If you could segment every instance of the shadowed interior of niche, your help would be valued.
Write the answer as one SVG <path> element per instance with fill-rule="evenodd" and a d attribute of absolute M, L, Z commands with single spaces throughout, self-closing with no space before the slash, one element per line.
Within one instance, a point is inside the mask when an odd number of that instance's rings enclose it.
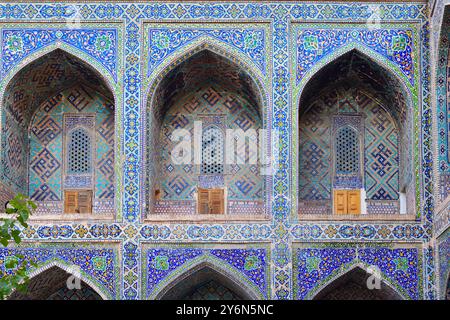
<path fill-rule="evenodd" d="M 67 285 L 67 280 L 72 275 L 57 266 L 53 266 L 30 279 L 26 292 L 23 293 L 18 291 L 12 293 L 8 300 L 102 300 L 101 296 L 87 284 L 84 281 L 80 280 L 80 288 L 69 289 Z"/>
<path fill-rule="evenodd" d="M 252 299 L 245 289 L 229 278 L 216 271 L 209 267 L 204 267 L 185 277 L 178 279 L 174 286 L 167 291 L 162 297 L 161 300 L 243 300 L 241 299 L 248 300 Z"/>
<path fill-rule="evenodd" d="M 319 292 L 314 298 L 314 300 L 402 300 L 402 298 L 391 288 L 382 281 L 380 283 L 380 289 L 369 289 L 367 285 L 370 275 L 370 274 L 358 267 L 348 272 L 331 283 Z"/>

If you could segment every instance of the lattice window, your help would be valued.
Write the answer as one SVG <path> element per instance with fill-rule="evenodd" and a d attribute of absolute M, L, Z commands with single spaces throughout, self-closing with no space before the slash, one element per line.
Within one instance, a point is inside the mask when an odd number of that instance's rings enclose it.
<path fill-rule="evenodd" d="M 344 127 L 339 129 L 336 135 L 335 142 L 336 166 L 336 174 L 354 174 L 358 173 L 359 167 L 359 160 L 360 154 L 358 137 L 357 132 L 353 129 L 349 127 Z"/>
<path fill-rule="evenodd" d="M 70 133 L 68 147 L 68 174 L 88 174 L 92 172 L 92 154 L 91 138 L 89 134 L 84 128 L 79 128 L 74 130 Z"/>
<path fill-rule="evenodd" d="M 216 127 L 209 127 L 203 131 L 202 140 L 202 159 L 201 174 L 223 174 L 223 161 L 224 157 L 223 153 L 224 139 L 222 131 Z"/>

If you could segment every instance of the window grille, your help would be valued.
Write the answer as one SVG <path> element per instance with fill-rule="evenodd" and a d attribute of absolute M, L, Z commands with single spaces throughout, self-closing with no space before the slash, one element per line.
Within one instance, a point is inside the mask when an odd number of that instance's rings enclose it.
<path fill-rule="evenodd" d="M 89 134 L 84 128 L 79 128 L 74 130 L 70 133 L 68 147 L 68 174 L 88 174 L 92 172 L 92 157 L 91 138 Z"/>
<path fill-rule="evenodd" d="M 359 167 L 359 160 L 360 154 L 358 138 L 357 132 L 353 129 L 349 127 L 344 127 L 339 129 L 336 135 L 335 145 L 336 159 L 336 174 L 354 174 L 358 173 Z"/>
<path fill-rule="evenodd" d="M 202 159 L 201 174 L 223 174 L 223 162 L 224 158 L 223 153 L 224 139 L 222 131 L 216 127 L 209 127 L 203 131 L 202 140 Z"/>

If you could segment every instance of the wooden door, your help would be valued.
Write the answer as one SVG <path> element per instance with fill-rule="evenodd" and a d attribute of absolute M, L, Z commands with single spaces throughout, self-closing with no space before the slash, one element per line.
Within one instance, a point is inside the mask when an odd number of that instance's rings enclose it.
<path fill-rule="evenodd" d="M 213 214 L 223 214 L 224 212 L 224 190 L 222 189 L 211 189 L 210 192 L 210 213 Z"/>
<path fill-rule="evenodd" d="M 76 191 L 65 191 L 64 211 L 66 213 L 79 213 L 77 212 L 78 208 L 78 192 Z"/>
<path fill-rule="evenodd" d="M 78 191 L 65 191 L 64 212 L 67 213 L 79 213 L 88 214 L 92 213 L 92 190 L 80 190 Z"/>
<path fill-rule="evenodd" d="M 224 214 L 224 189 L 206 189 L 198 188 L 198 210 L 199 214 Z"/>
<path fill-rule="evenodd" d="M 360 199 L 360 190 L 348 190 L 347 193 L 348 210 L 348 214 L 360 214 L 361 212 Z"/>
<path fill-rule="evenodd" d="M 334 190 L 334 214 L 361 214 L 361 207 L 360 190 Z"/>
<path fill-rule="evenodd" d="M 345 190 L 334 190 L 334 202 L 335 214 L 347 214 L 347 191 Z"/>
<path fill-rule="evenodd" d="M 198 210 L 199 214 L 209 214 L 210 209 L 209 208 L 209 190 L 207 189 L 198 188 Z"/>

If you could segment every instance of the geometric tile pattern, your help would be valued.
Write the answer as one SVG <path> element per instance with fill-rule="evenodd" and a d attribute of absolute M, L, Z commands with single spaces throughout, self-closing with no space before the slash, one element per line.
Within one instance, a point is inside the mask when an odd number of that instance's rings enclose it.
<path fill-rule="evenodd" d="M 316 103 L 310 110 L 300 121 L 299 132 L 300 139 L 299 150 L 299 154 L 302 155 L 299 160 L 299 171 L 303 173 L 299 175 L 299 198 L 302 200 L 327 200 L 331 199 L 331 178 L 330 174 L 331 170 L 331 146 L 329 138 L 331 133 L 330 119 L 322 115 L 327 113 L 328 105 L 321 103 Z"/>
<path fill-rule="evenodd" d="M 37 156 L 31 159 L 30 168 L 44 183 L 59 169 L 61 165 L 59 161 L 44 147 Z"/>
<path fill-rule="evenodd" d="M 332 89 L 318 95 L 307 112 L 302 117 L 300 123 L 300 142 L 299 151 L 300 159 L 299 192 L 300 200 L 331 200 L 331 170 L 330 165 L 333 161 L 331 154 L 332 143 L 330 139 L 331 115 L 339 113 L 345 115 L 360 113 L 364 114 L 364 150 L 365 186 L 368 200 L 397 200 L 399 189 L 398 170 L 399 166 L 398 139 L 398 132 L 392 119 L 385 110 L 378 105 L 374 100 L 360 98 L 365 95 L 361 90 L 355 97 L 353 90 L 339 89 Z M 355 113 L 347 113 L 348 107 Z M 363 105 L 358 101 L 364 101 Z"/>
<path fill-rule="evenodd" d="M 172 131 L 180 127 L 193 133 L 194 121 L 202 121 L 203 130 L 204 134 L 208 132 L 208 128 L 213 128 L 221 133 L 224 146 L 225 128 L 238 129 L 236 123 L 244 114 L 252 115 L 247 118 L 246 129 L 251 128 L 257 130 L 261 127 L 259 116 L 250 108 L 246 106 L 247 102 L 233 93 L 225 91 L 218 84 L 210 87 L 199 87 L 194 94 L 178 99 L 176 104 L 167 111 L 162 125 L 159 144 L 162 146 L 160 172 L 161 200 L 190 200 L 199 184 L 199 173 L 195 166 L 183 164 L 177 165 L 172 162 L 171 153 L 179 142 L 170 140 Z M 254 170 L 253 166 L 247 162 L 234 167 L 233 175 L 227 174 L 229 169 L 225 166 L 224 184 L 228 187 L 228 200 L 259 200 L 262 194 L 263 182 L 258 170 Z M 210 121 L 219 121 L 219 126 L 208 127 Z M 230 112 L 227 106 L 229 101 L 233 101 L 233 112 Z M 213 118 L 222 115 L 227 116 L 223 121 Z M 214 166 L 214 162 L 209 163 L 215 159 L 205 161 L 205 165 Z M 222 153 L 220 162 L 226 159 Z"/>
<path fill-rule="evenodd" d="M 148 278 L 146 284 L 147 296 L 151 294 L 156 287 L 164 278 L 177 272 L 179 273 L 183 271 L 183 266 L 187 265 L 191 262 L 201 259 L 211 259 L 216 260 L 228 268 L 243 274 L 248 281 L 258 288 L 262 295 L 266 295 L 267 286 L 268 286 L 266 274 L 266 249 L 212 249 L 190 248 L 149 248 L 146 253 L 146 261 L 145 268 L 147 268 L 146 275 Z"/>
<path fill-rule="evenodd" d="M 113 298 L 117 298 L 118 290 L 117 278 L 118 268 L 118 253 L 117 248 L 106 245 L 104 247 L 95 245 L 85 245 L 79 244 L 75 246 L 73 244 L 59 245 L 48 244 L 38 246 L 32 245 L 17 247 L 0 249 L 0 271 L 5 272 L 5 266 L 3 262 L 9 257 L 16 255 L 21 255 L 29 261 L 33 261 L 37 264 L 37 268 L 32 268 L 31 272 L 56 262 L 67 267 L 76 266 L 80 266 L 83 281 L 90 283 L 94 283 L 98 289 L 104 293 L 106 297 Z M 103 259 L 104 264 L 100 270 L 95 262 L 99 259 Z M 6 270 L 8 274 L 12 270 Z"/>
<path fill-rule="evenodd" d="M 39 226 L 33 224 L 23 233 L 29 241 L 51 240 L 66 241 L 73 239 L 74 243 L 59 243 L 66 248 L 83 247 L 82 241 L 120 241 L 123 251 L 122 266 L 115 272 L 117 287 L 115 298 L 134 299 L 146 296 L 141 290 L 139 269 L 137 263 L 144 255 L 138 244 L 142 238 L 158 241 L 205 241 L 217 243 L 227 241 L 272 241 L 270 280 L 273 290 L 267 295 L 278 300 L 293 298 L 291 239 L 313 241 L 341 241 L 345 239 L 370 243 L 372 247 L 384 247 L 378 241 L 382 239 L 401 243 L 413 241 L 428 246 L 436 205 L 434 201 L 432 169 L 436 160 L 433 156 L 432 115 L 431 76 L 429 38 L 439 38 L 438 32 L 430 32 L 427 4 L 411 3 L 278 3 L 274 2 L 254 3 L 213 2 L 205 3 L 120 3 L 46 4 L 22 2 L 14 4 L 0 4 L 0 22 L 12 25 L 4 29 L 36 30 L 36 24 L 31 25 L 30 21 L 39 20 L 39 30 L 50 30 L 49 37 L 63 19 L 80 15 L 84 23 L 117 30 L 115 62 L 118 85 L 116 96 L 124 98 L 123 104 L 117 106 L 117 112 L 122 118 L 118 145 L 123 147 L 123 180 L 123 203 L 118 204 L 124 213 L 124 221 L 105 223 L 90 222 L 86 225 L 73 222 L 69 224 L 50 222 L 42 226 L 49 232 L 38 233 Z M 232 21 L 242 29 L 256 30 L 267 21 L 268 28 L 265 55 L 267 77 L 264 81 L 267 85 L 271 103 L 263 120 L 280 130 L 280 170 L 271 180 L 273 198 L 268 209 L 272 217 L 271 223 L 232 223 L 195 225 L 191 223 L 179 224 L 143 225 L 139 220 L 142 209 L 144 187 L 139 174 L 143 167 L 142 145 L 145 140 L 144 93 L 147 82 L 140 67 L 156 57 L 143 58 L 142 53 L 149 51 L 141 19 L 150 19 L 167 25 L 177 19 L 188 32 L 193 21 L 203 28 L 220 30 L 215 22 L 228 23 Z M 289 220 L 292 203 L 288 197 L 293 188 L 291 172 L 296 172 L 291 153 L 293 146 L 292 108 L 291 93 L 304 88 L 291 85 L 290 78 L 298 68 L 296 62 L 290 64 L 289 57 L 297 57 L 297 41 L 290 41 L 293 20 L 311 22 L 309 29 L 325 29 L 329 26 L 320 22 L 331 22 L 340 26 L 331 29 L 348 30 L 353 21 L 359 31 L 369 27 L 365 24 L 376 12 L 380 13 L 379 24 L 372 27 L 390 30 L 403 30 L 410 33 L 412 66 L 410 79 L 414 79 L 414 86 L 408 85 L 412 99 L 414 123 L 410 130 L 415 133 L 411 140 L 414 147 L 408 157 L 414 161 L 412 198 L 416 200 L 422 220 L 412 223 L 385 221 L 374 223 L 331 222 L 298 224 Z M 19 141 L 27 136 L 26 132 L 18 130 L 23 117 L 26 121 L 32 116 L 22 111 L 33 110 L 26 90 L 16 84 L 12 86 L 17 88 L 9 98 L 17 98 L 15 112 L 6 112 L 2 101 L 2 128 L 14 118 L 14 131 Z M 3 137 L 11 135 L 2 132 L 1 181 L 11 194 L 27 188 L 26 170 L 12 170 L 3 156 L 7 144 Z M 423 274 L 419 271 L 419 283 L 423 285 L 423 298 L 435 299 L 435 265 L 433 250 L 424 249 L 424 263 L 418 258 L 418 265 L 424 267 Z M 399 77 L 407 77 L 387 51 L 377 51 L 378 61 Z M 39 81 L 31 84 L 43 92 L 35 97 L 37 105 L 52 96 L 42 88 L 54 88 L 45 77 L 37 77 Z M 360 37 L 358 43 L 359 48 L 372 48 L 381 38 Z M 330 49 L 328 54 L 311 63 L 311 72 L 323 61 L 330 61 L 337 56 L 335 49 Z M 97 59 L 89 60 L 85 41 L 75 44 L 84 60 L 98 66 Z M 14 60 L 8 73 L 2 75 L 8 77 L 19 67 Z M 386 43 L 395 49 L 402 41 L 388 39 Z M 437 1 L 434 15 L 438 16 L 444 2 Z M 29 51 L 20 55 L 22 60 L 33 60 Z M 232 47 L 233 37 L 220 40 Z M 173 54 L 168 54 L 164 60 L 173 63 Z M 0 95 L 7 85 L 4 80 L 0 85 Z M 26 153 L 22 152 L 22 163 L 28 163 Z M 255 62 L 247 57 L 243 61 L 249 65 Z M 446 154 L 448 149 L 446 144 L 440 144 Z M 38 254 L 38 247 L 29 251 Z M 104 233 L 92 230 L 111 230 Z M 109 23 L 113 19 L 121 25 Z M 26 73 L 25 78 L 36 79 Z M 59 70 L 53 70 L 57 79 Z M 392 86 L 382 86 L 383 91 Z"/>
<path fill-rule="evenodd" d="M 12 80 L 8 83 L 3 97 L 5 102 L 5 115 L 2 119 L 2 133 L 7 139 L 2 139 L 2 145 L 6 146 L 1 151 L 1 174 L 11 187 L 17 192 L 28 193 L 29 179 L 34 180 L 28 175 L 27 163 L 29 155 L 27 151 L 29 148 L 33 152 L 34 145 L 41 144 L 47 147 L 47 151 L 53 154 L 61 143 L 61 130 L 63 122 L 60 115 L 63 97 L 59 91 L 63 88 L 67 88 L 78 82 L 88 83 L 91 88 L 107 97 L 111 96 L 104 85 L 97 80 L 98 78 L 88 66 L 73 56 L 60 50 L 55 50 L 32 62 L 20 70 Z M 58 197 L 60 192 L 55 184 L 59 177 L 57 172 L 53 176 L 55 180 L 47 184 Z M 32 116 L 35 124 L 28 133 Z M 43 113 L 37 115 L 33 113 L 40 107 Z M 34 141 L 28 141 L 29 136 L 34 137 Z M 31 184 L 37 185 L 39 181 L 35 180 Z M 9 157 L 15 151 L 14 158 Z M 75 95 L 81 97 L 80 92 Z M 31 195 L 35 192 L 30 190 Z"/>
<path fill-rule="evenodd" d="M 156 45 L 151 47 L 152 51 L 150 55 L 156 58 L 149 60 L 149 71 L 156 67 L 169 55 L 178 49 L 179 47 L 193 41 L 199 37 L 207 35 L 220 40 L 232 38 L 235 40 L 230 44 L 248 56 L 253 60 L 262 72 L 265 72 L 266 66 L 264 51 L 264 39 L 265 41 L 264 29 L 223 29 L 219 30 L 211 29 L 197 29 L 199 30 L 159 28 L 149 30 L 149 37 Z"/>
<path fill-rule="evenodd" d="M 399 151 L 398 131 L 389 115 L 383 108 L 376 105 L 370 105 L 366 112 L 365 151 L 365 185 L 368 198 L 374 200 L 397 200 L 399 189 Z"/>
<path fill-rule="evenodd" d="M 397 292 L 410 299 L 419 299 L 421 294 L 420 290 L 421 286 L 419 279 L 421 267 L 418 261 L 419 250 L 416 248 L 409 248 L 393 249 L 386 247 L 372 248 L 368 247 L 346 246 L 339 247 L 335 246 L 328 247 L 324 246 L 315 248 L 299 248 L 295 250 L 295 256 L 296 282 L 295 287 L 296 299 L 312 298 L 320 287 L 325 284 L 350 270 L 359 263 L 366 267 L 371 266 L 377 266 L 381 272 L 382 279 L 394 287 Z"/>
<path fill-rule="evenodd" d="M 3 62 L 1 72 L 3 76 L 13 65 L 18 63 L 26 56 L 35 51 L 39 48 L 51 44 L 52 42 L 59 41 L 65 42 L 78 48 L 81 48 L 99 62 L 116 78 L 116 60 L 115 56 L 117 52 L 116 43 L 116 29 L 109 30 L 105 29 L 101 30 L 77 29 L 43 30 L 10 30 L 4 29 L 2 32 L 2 58 Z"/>
<path fill-rule="evenodd" d="M 114 195 L 114 165 L 114 137 L 111 133 L 111 127 L 114 128 L 114 111 L 112 105 L 104 98 L 86 87 L 80 86 L 75 86 L 60 92 L 61 98 L 48 109 L 48 101 L 44 102 L 35 114 L 31 122 L 30 153 L 30 193 L 36 201 L 62 201 L 63 185 L 67 187 L 89 187 L 90 183 L 82 181 L 78 173 L 72 172 L 68 162 L 64 173 L 63 169 L 63 150 L 70 153 L 71 157 L 76 158 L 80 155 L 85 155 L 89 153 L 78 151 L 71 153 L 72 145 L 64 147 L 64 141 L 70 138 L 63 136 L 62 124 L 64 119 L 68 132 L 74 133 L 81 130 L 86 131 L 84 127 L 96 126 L 95 145 L 91 146 L 92 142 L 82 146 L 88 149 L 95 148 L 94 153 L 97 157 L 94 161 L 95 169 L 95 187 L 94 198 L 103 199 L 112 199 Z M 83 170 L 90 169 L 92 159 L 87 159 L 86 163 L 82 161 L 75 162 L 71 164 L 82 164 Z M 83 129 L 70 130 L 71 127 L 77 128 L 81 125 Z M 91 121 L 92 114 L 95 114 L 95 119 Z M 79 107 L 82 103 L 83 107 L 80 112 Z M 55 122 L 62 125 L 55 126 Z"/>
<path fill-rule="evenodd" d="M 369 30 L 352 28 L 354 29 L 335 29 L 331 30 L 325 29 L 304 29 L 297 34 L 297 50 L 297 84 L 315 63 L 324 56 L 334 51 L 351 43 L 363 43 L 371 50 L 382 54 L 399 66 L 405 76 L 413 86 L 414 82 L 414 76 L 412 52 L 413 48 L 412 34 L 412 30 L 404 29 L 381 29 Z"/>

